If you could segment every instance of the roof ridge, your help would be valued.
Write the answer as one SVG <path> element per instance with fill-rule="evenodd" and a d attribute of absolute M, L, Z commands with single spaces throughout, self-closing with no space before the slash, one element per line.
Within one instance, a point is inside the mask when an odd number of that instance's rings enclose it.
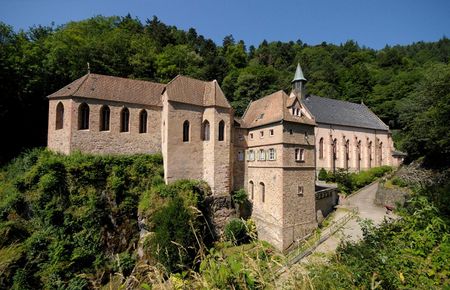
<path fill-rule="evenodd" d="M 81 87 L 86 81 L 89 78 L 90 74 L 91 73 L 89 73 L 85 75 L 81 78 L 85 77 L 84 78 L 81 82 L 79 86 L 78 86 L 76 90 L 72 91 L 74 92 L 70 94 L 70 96 L 74 96 L 76 92 L 77 93 Z"/>

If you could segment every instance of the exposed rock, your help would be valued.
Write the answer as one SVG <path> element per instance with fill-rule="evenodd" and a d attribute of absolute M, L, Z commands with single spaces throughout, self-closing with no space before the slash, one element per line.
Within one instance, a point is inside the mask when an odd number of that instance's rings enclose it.
<path fill-rule="evenodd" d="M 236 217 L 236 211 L 232 205 L 231 196 L 227 195 L 215 196 L 212 195 L 205 198 L 205 202 L 207 209 L 207 214 L 206 218 L 211 228 L 214 239 L 219 238 L 222 234 L 225 226 L 229 219 Z"/>

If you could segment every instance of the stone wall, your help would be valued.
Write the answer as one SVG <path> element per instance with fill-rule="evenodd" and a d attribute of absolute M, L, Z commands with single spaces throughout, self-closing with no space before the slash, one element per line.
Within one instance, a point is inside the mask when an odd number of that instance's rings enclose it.
<path fill-rule="evenodd" d="M 322 167 L 328 171 L 333 170 L 333 152 L 332 142 L 335 138 L 337 141 L 336 168 L 346 168 L 345 159 L 345 142 L 349 140 L 349 154 L 348 167 L 349 171 L 353 171 L 366 170 L 373 167 L 384 165 L 394 166 L 398 164 L 393 161 L 391 154 L 394 149 L 393 142 L 389 132 L 385 131 L 336 125 L 322 124 L 318 124 L 315 129 L 316 139 L 316 167 L 318 172 Z M 321 137 L 323 140 L 323 156 L 321 159 L 319 150 Z M 360 140 L 360 159 L 358 164 L 358 144 Z M 371 150 L 369 150 L 369 142 L 372 142 Z M 380 153 L 379 144 L 382 144 L 381 155 Z"/>
<path fill-rule="evenodd" d="M 329 215 L 334 209 L 334 208 L 338 203 L 338 189 L 336 188 L 323 188 L 321 187 L 317 188 L 316 186 L 315 200 L 316 198 L 316 213 L 318 217 L 320 216 L 325 217 Z M 322 221 L 318 220 L 319 224 Z M 320 211 L 320 214 L 317 212 Z"/>
<path fill-rule="evenodd" d="M 47 142 L 48 142 L 47 147 L 51 150 L 65 154 L 71 153 L 70 138 L 72 130 L 71 126 L 72 120 L 71 121 L 72 116 L 71 112 L 72 112 L 73 101 L 70 99 L 53 99 L 49 101 L 48 135 Z M 64 110 L 63 127 L 60 129 L 56 129 L 56 107 L 60 102 L 63 106 Z"/>
<path fill-rule="evenodd" d="M 408 189 L 395 186 L 394 186 L 390 188 L 386 187 L 384 183 L 380 182 L 379 182 L 375 198 L 375 204 L 378 205 L 383 206 L 387 205 L 391 206 L 396 207 L 397 204 L 403 205 L 405 203 L 406 199 L 410 193 L 409 193 Z"/>
<path fill-rule="evenodd" d="M 161 108 L 148 106 L 91 99 L 75 98 L 63 100 L 65 106 L 64 115 L 64 128 L 60 130 L 55 130 L 55 114 L 56 106 L 59 101 L 53 99 L 49 101 L 49 121 L 48 144 L 49 149 L 67 154 L 77 150 L 88 153 L 105 154 L 123 154 L 146 153 L 156 153 L 161 152 Z M 82 103 L 86 103 L 89 107 L 89 129 L 79 130 L 79 107 Z M 107 105 L 110 110 L 110 129 L 107 131 L 100 131 L 100 111 L 103 105 Z M 120 132 L 120 115 L 123 108 L 127 107 L 130 112 L 129 132 Z M 147 133 L 139 133 L 139 115 L 142 110 L 146 110 L 147 114 Z"/>

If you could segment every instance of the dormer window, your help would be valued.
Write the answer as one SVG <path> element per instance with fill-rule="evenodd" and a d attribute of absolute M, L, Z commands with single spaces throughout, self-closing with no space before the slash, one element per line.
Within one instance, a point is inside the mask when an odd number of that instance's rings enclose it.
<path fill-rule="evenodd" d="M 274 130 L 272 129 L 269 130 L 269 135 L 272 136 L 274 135 Z"/>
<path fill-rule="evenodd" d="M 264 136 L 264 131 L 260 131 L 260 138 L 263 138 Z"/>
<path fill-rule="evenodd" d="M 253 139 L 253 133 L 248 134 L 250 135 L 250 139 Z"/>

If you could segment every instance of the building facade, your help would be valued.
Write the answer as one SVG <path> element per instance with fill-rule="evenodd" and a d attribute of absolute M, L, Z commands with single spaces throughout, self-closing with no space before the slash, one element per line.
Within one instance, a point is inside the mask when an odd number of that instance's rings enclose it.
<path fill-rule="evenodd" d="M 67 154 L 76 151 L 103 154 L 162 153 L 164 164 L 164 177 L 167 182 L 185 178 L 206 180 L 215 196 L 229 195 L 232 190 L 246 189 L 253 204 L 252 217 L 256 223 L 260 239 L 268 241 L 279 249 L 284 250 L 317 227 L 315 201 L 315 175 L 318 168 L 333 170 L 340 168 L 359 170 L 381 165 L 396 165 L 393 155 L 393 144 L 388 127 L 371 112 L 366 106 L 305 95 L 305 79 L 299 65 L 293 81 L 293 89 L 289 96 L 282 90 L 250 103 L 242 118 L 235 118 L 231 107 L 216 81 L 207 82 L 179 75 L 167 84 L 120 78 L 89 73 L 49 96 L 48 149 Z M 335 114 L 333 118 L 327 120 L 321 112 L 327 105 Z M 354 114 L 349 117 L 338 117 L 344 114 Z"/>

